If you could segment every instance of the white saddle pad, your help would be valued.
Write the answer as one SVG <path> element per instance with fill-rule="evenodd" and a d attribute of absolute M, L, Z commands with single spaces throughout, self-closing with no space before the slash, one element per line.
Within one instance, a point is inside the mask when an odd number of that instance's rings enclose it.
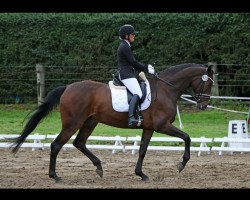
<path fill-rule="evenodd" d="M 115 86 L 113 83 L 113 81 L 109 81 L 109 86 L 111 91 L 112 101 L 112 105 L 114 110 L 118 112 L 128 112 L 129 107 L 127 94 L 126 87 L 124 86 Z M 147 91 L 146 97 L 144 101 L 141 105 L 141 110 L 145 110 L 150 106 L 151 98 L 150 84 L 149 84 L 148 80 L 145 81 L 146 85 Z"/>

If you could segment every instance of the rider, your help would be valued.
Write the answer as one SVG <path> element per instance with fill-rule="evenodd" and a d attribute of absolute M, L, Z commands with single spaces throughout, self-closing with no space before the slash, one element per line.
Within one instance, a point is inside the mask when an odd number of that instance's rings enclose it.
<path fill-rule="evenodd" d="M 136 120 L 134 114 L 138 105 L 139 101 L 142 97 L 142 92 L 138 82 L 138 76 L 139 72 L 143 71 L 151 74 L 155 74 L 155 70 L 153 66 L 149 64 L 143 64 L 139 62 L 135 59 L 131 49 L 131 43 L 134 42 L 135 38 L 135 30 L 133 26 L 131 25 L 126 24 L 122 26 L 121 26 L 119 30 L 119 37 L 121 41 L 117 51 L 118 65 L 119 73 L 119 77 L 121 81 L 126 87 L 133 95 L 133 96 L 130 102 L 128 114 L 128 125 L 129 127 L 133 126 L 138 123 L 138 122 L 137 118 Z"/>

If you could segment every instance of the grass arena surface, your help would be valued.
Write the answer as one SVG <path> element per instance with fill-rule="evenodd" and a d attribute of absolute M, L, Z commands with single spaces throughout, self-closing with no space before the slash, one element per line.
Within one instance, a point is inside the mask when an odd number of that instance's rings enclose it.
<path fill-rule="evenodd" d="M 247 116 L 246 114 L 242 114 L 229 112 L 220 111 L 212 109 L 207 109 L 203 111 L 198 110 L 194 105 L 190 106 L 179 106 L 180 114 L 182 122 L 184 127 L 182 130 L 187 133 L 188 133 L 190 137 L 199 137 L 203 136 L 208 137 L 222 137 L 227 136 L 228 128 L 228 124 L 229 120 L 246 120 Z M 19 105 L 0 104 L 0 134 L 19 134 L 27 121 L 24 119 L 29 112 L 36 106 L 34 105 L 29 105 L 25 104 Z M 58 109 L 53 112 L 39 124 L 33 132 L 33 133 L 46 134 L 54 134 L 60 132 L 61 128 L 61 118 Z M 138 129 L 138 130 L 125 129 L 117 128 L 105 125 L 100 123 L 93 131 L 92 135 L 105 136 L 114 136 L 118 135 L 123 136 L 132 136 L 141 135 L 142 130 Z M 229 107 L 229 109 L 240 111 L 248 111 L 249 107 L 240 106 L 236 107 Z M 177 115 L 173 124 L 179 129 L 179 120 Z M 154 136 L 165 136 L 164 134 L 156 133 L 155 131 Z M 224 105 L 223 108 L 227 108 Z"/>
<path fill-rule="evenodd" d="M 212 152 L 209 154 L 203 153 L 199 158 L 195 152 L 191 153 L 191 158 L 186 167 L 181 173 L 177 172 L 176 163 L 182 159 L 183 152 L 155 151 L 148 151 L 145 157 L 143 165 L 143 172 L 149 176 L 150 180 L 147 182 L 142 182 L 139 177 L 135 175 L 134 171 L 138 156 L 138 154 L 132 155 L 130 151 L 125 152 L 119 152 L 112 154 L 110 150 L 91 150 L 95 155 L 101 159 L 104 173 L 101 179 L 95 172 L 96 168 L 86 156 L 76 149 L 61 150 L 59 154 L 56 167 L 58 176 L 62 178 L 62 182 L 58 183 L 48 177 L 49 163 L 49 149 L 31 151 L 31 149 L 21 149 L 14 156 L 9 149 L 0 149 L 0 188 L 4 189 L 21 188 L 29 189 L 30 188 L 46 189 L 63 188 L 111 188 L 115 189 L 124 188 L 145 188 L 149 189 L 166 188 L 199 188 L 203 189 L 210 188 L 250 188 L 250 164 L 249 153 L 242 154 L 238 153 L 231 154 L 225 153 L 221 156 Z"/>

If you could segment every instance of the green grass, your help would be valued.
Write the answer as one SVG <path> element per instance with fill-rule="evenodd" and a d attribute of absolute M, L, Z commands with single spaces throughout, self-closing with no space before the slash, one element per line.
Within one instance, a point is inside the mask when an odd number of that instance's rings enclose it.
<path fill-rule="evenodd" d="M 229 120 L 245 120 L 248 116 L 245 114 L 241 114 L 222 111 L 214 110 L 209 109 L 205 111 L 191 112 L 183 111 L 187 109 L 180 107 L 180 114 L 182 122 L 184 127 L 182 130 L 190 135 L 190 137 L 199 137 L 203 136 L 208 137 L 222 137 L 227 136 L 228 126 Z M 36 105 L 0 105 L 0 134 L 20 134 L 21 131 L 24 125 L 23 121 L 25 117 Z M 46 134 L 54 134 L 60 132 L 61 128 L 60 114 L 58 110 L 55 110 L 37 126 L 33 133 Z M 118 135 L 123 136 L 130 136 L 141 135 L 141 130 L 122 129 L 118 128 L 111 127 L 103 124 L 98 124 L 92 135 L 109 136 L 114 136 Z M 248 111 L 248 108 L 240 107 L 234 107 L 234 110 L 242 110 L 246 112 Z M 173 124 L 179 128 L 179 121 L 176 115 L 176 120 Z M 154 136 L 166 136 L 159 133 L 155 133 Z M 197 111 L 195 107 L 192 106 L 190 111 L 194 110 Z"/>

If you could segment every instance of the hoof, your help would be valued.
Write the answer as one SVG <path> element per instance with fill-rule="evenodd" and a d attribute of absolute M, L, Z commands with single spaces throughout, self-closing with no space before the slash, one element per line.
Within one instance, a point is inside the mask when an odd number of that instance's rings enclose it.
<path fill-rule="evenodd" d="M 141 180 L 144 182 L 148 182 L 149 181 L 149 177 L 145 175 L 146 176 L 143 176 Z"/>
<path fill-rule="evenodd" d="M 141 180 L 147 182 L 145 181 L 149 181 L 149 177 L 143 173 L 141 172 L 142 173 L 136 172 L 135 173 L 136 175 L 141 177 Z"/>
<path fill-rule="evenodd" d="M 182 162 L 179 162 L 177 165 L 177 169 L 179 173 L 183 170 L 185 166 L 184 166 Z"/>
<path fill-rule="evenodd" d="M 62 179 L 61 178 L 57 176 L 57 177 L 54 178 L 56 183 L 58 183 L 62 181 Z"/>
<path fill-rule="evenodd" d="M 49 176 L 49 177 L 54 179 L 56 183 L 62 182 L 61 181 L 62 179 L 56 175 L 52 176 Z"/>
<path fill-rule="evenodd" d="M 102 179 L 103 175 L 103 170 L 97 169 L 96 168 L 96 172 Z"/>

